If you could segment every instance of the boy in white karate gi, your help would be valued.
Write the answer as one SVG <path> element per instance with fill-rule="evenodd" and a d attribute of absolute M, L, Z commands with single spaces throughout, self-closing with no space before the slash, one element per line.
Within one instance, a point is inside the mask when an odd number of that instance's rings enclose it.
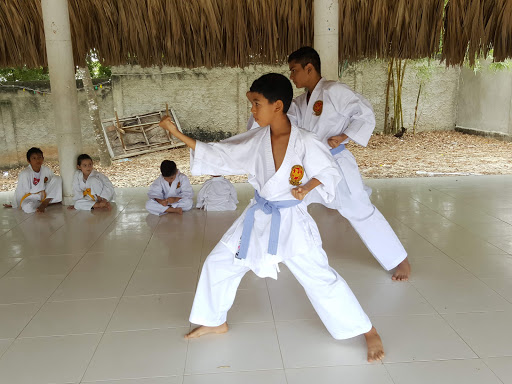
<path fill-rule="evenodd" d="M 350 222 L 372 254 L 386 270 L 394 269 L 392 280 L 403 281 L 408 280 L 411 271 L 405 250 L 390 225 L 379 211 L 371 202 L 359 171 L 355 158 L 344 145 L 351 140 L 362 146 L 366 146 L 373 132 L 375 125 L 373 109 L 368 101 L 345 85 L 334 81 L 329 81 L 321 77 L 320 66 L 320 57 L 312 47 L 303 47 L 291 54 L 288 59 L 290 71 L 290 78 L 298 88 L 306 88 L 307 92 L 294 99 L 288 113 L 291 123 L 315 133 L 326 148 L 330 149 L 338 167 L 344 177 L 338 185 L 335 202 L 326 205 L 315 192 L 308 197 L 308 202 L 318 202 L 335 209 Z"/>
<path fill-rule="evenodd" d="M 111 210 L 111 202 L 115 195 L 114 186 L 105 175 L 93 169 L 93 160 L 88 154 L 80 154 L 77 159 L 77 170 L 74 175 L 72 185 L 74 206 L 68 207 L 68 209 L 87 210 Z"/>
<path fill-rule="evenodd" d="M 160 168 L 161 172 L 161 176 L 152 183 L 149 189 L 148 195 L 149 199 L 146 204 L 146 209 L 151 213 L 157 215 L 163 215 L 167 213 L 176 213 L 181 215 L 183 211 L 187 211 L 191 209 L 193 205 L 193 190 L 187 176 L 179 172 L 174 161 L 164 160 L 161 164 Z"/>
<path fill-rule="evenodd" d="M 203 209 L 207 211 L 221 211 L 236 210 L 238 202 L 236 190 L 229 180 L 226 179 L 222 176 L 213 176 L 211 179 L 205 182 L 198 193 L 196 207 L 199 209 Z"/>
<path fill-rule="evenodd" d="M 206 259 L 201 273 L 189 321 L 200 326 L 191 331 L 186 337 L 195 338 L 210 333 L 224 333 L 228 331 L 227 314 L 233 303 L 238 286 L 245 273 L 251 270 L 260 277 L 272 277 L 276 280 L 280 262 L 285 264 L 304 288 L 312 304 L 330 333 L 335 339 L 345 339 L 364 334 L 367 342 L 369 361 L 380 360 L 384 355 L 381 339 L 346 283 L 328 263 L 327 256 L 322 248 L 320 235 L 316 224 L 307 211 L 307 206 L 302 200 L 314 187 L 327 202 L 335 197 L 335 188 L 341 177 L 330 154 L 323 144 L 317 140 L 315 135 L 292 125 L 286 115 L 293 96 L 292 86 L 287 78 L 279 74 L 266 74 L 253 83 L 247 95 L 252 105 L 251 111 L 261 127 L 216 143 L 207 144 L 191 139 L 180 132 L 168 117 L 164 117 L 160 125 L 183 142 L 193 150 L 191 168 L 192 174 L 249 174 L 249 182 L 255 189 L 255 197 Z"/>
<path fill-rule="evenodd" d="M 50 204 L 60 203 L 62 200 L 62 180 L 60 176 L 55 175 L 51 169 L 43 165 L 44 159 L 42 150 L 38 148 L 33 147 L 28 150 L 26 155 L 29 165 L 19 173 L 13 204 L 4 204 L 4 208 L 20 208 L 26 213 L 43 213 Z"/>

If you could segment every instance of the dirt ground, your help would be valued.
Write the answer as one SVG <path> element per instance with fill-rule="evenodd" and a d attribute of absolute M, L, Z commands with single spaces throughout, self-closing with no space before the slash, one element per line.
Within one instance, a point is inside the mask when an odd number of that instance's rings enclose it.
<path fill-rule="evenodd" d="M 352 143 L 347 146 L 356 158 L 363 178 L 402 178 L 453 175 L 471 175 L 512 174 L 512 143 L 489 138 L 465 134 L 453 131 L 439 131 L 435 132 L 422 132 L 415 135 L 407 134 L 400 139 L 393 136 L 373 135 L 366 149 Z M 159 166 L 162 160 L 167 159 L 174 160 L 181 171 L 189 176 L 192 184 L 199 184 L 207 180 L 210 176 L 190 177 L 189 152 L 187 148 L 178 148 L 139 156 L 115 162 L 111 167 L 103 168 L 95 163 L 95 168 L 107 175 L 116 187 L 136 187 L 147 186 L 159 176 Z M 4 171 L 0 181 L 0 191 L 10 191 L 15 189 L 18 174 L 24 167 L 20 167 Z M 228 176 L 232 182 L 242 182 L 247 180 L 247 176 Z M 55 160 L 44 163 L 58 173 L 58 164 Z"/>

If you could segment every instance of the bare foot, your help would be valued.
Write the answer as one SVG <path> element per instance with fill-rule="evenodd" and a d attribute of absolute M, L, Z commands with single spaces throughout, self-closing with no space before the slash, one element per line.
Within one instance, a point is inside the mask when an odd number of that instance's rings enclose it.
<path fill-rule="evenodd" d="M 181 215 L 183 214 L 183 212 L 182 208 L 175 208 L 169 207 L 166 211 L 166 212 L 171 213 L 175 213 Z"/>
<path fill-rule="evenodd" d="M 50 203 L 50 199 L 45 199 L 36 210 L 36 213 L 44 213 L 46 208 L 47 208 Z"/>
<path fill-rule="evenodd" d="M 395 269 L 394 274 L 393 272 L 392 280 L 397 281 L 408 281 L 411 272 L 411 268 L 407 256 Z"/>
<path fill-rule="evenodd" d="M 192 330 L 192 331 L 185 335 L 185 338 L 188 339 L 197 338 L 207 334 L 222 334 L 228 332 L 229 327 L 228 326 L 227 322 L 219 326 L 215 327 L 200 326 Z"/>
<path fill-rule="evenodd" d="M 68 206 L 67 209 L 70 210 L 75 210 L 74 206 Z"/>
<path fill-rule="evenodd" d="M 367 358 L 368 362 L 378 361 L 383 359 L 385 355 L 383 345 L 380 337 L 375 327 L 373 327 L 370 331 L 364 334 L 366 340 L 368 351 Z"/>
<path fill-rule="evenodd" d="M 97 202 L 93 205 L 94 210 L 102 211 L 111 209 L 110 205 L 106 200 L 102 200 Z"/>

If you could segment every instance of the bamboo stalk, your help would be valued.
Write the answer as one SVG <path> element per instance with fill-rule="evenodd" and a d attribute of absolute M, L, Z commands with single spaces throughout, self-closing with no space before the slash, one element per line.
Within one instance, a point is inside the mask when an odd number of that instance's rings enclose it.
<path fill-rule="evenodd" d="M 392 70 L 392 83 L 391 81 L 393 92 L 393 123 L 392 123 L 390 128 L 389 133 L 393 133 L 395 131 L 396 121 L 396 109 L 397 99 L 395 83 L 394 73 Z M 394 60 L 396 59 L 391 59 Z"/>
<path fill-rule="evenodd" d="M 401 124 L 399 128 L 402 129 L 400 128 L 404 127 L 403 116 L 402 99 L 401 97 L 402 95 L 403 84 L 407 60 L 404 60 L 404 63 L 403 68 L 401 72 L 400 94 L 400 108 Z"/>
<path fill-rule="evenodd" d="M 388 121 L 389 117 L 389 97 L 390 85 L 391 77 L 393 69 L 393 59 L 390 59 L 388 65 L 388 73 L 386 89 L 386 95 L 385 114 L 384 127 L 383 131 L 385 135 L 389 133 Z"/>
<path fill-rule="evenodd" d="M 416 131 L 417 114 L 418 110 L 419 100 L 421 92 L 422 84 L 420 81 L 419 91 L 418 89 L 417 99 L 415 107 L 415 114 L 413 124 L 413 135 L 415 135 Z"/>

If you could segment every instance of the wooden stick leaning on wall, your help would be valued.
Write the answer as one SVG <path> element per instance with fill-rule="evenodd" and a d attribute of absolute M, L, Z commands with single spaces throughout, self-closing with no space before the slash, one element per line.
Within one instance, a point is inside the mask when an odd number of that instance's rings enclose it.
<path fill-rule="evenodd" d="M 115 111 L 116 123 L 116 130 L 120 139 L 122 146 L 125 152 L 126 152 L 126 147 L 124 141 L 123 136 L 125 133 L 125 132 L 121 127 L 118 116 L 117 111 Z"/>

